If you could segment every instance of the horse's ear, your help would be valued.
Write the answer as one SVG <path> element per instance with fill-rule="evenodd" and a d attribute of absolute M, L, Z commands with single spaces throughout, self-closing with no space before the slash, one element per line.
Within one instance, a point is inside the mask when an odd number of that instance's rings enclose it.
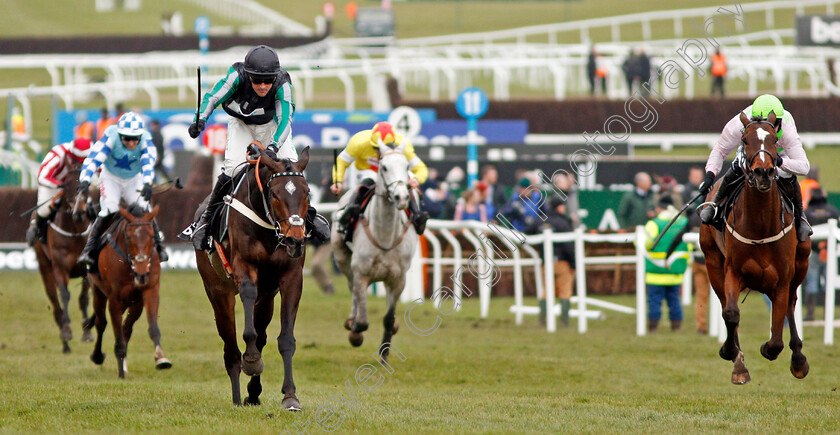
<path fill-rule="evenodd" d="M 159 211 L 159 205 L 155 205 L 155 206 L 152 210 L 148 216 L 148 218 L 143 220 L 149 221 L 153 220 L 155 218 Z"/>
<path fill-rule="evenodd" d="M 768 122 L 769 122 L 774 125 L 774 129 L 775 128 L 776 120 L 777 120 L 777 116 L 774 111 L 771 111 L 768 116 Z"/>
<path fill-rule="evenodd" d="M 308 146 L 299 154 L 297 162 L 298 170 L 303 171 L 308 164 L 310 157 L 310 149 Z"/>
<path fill-rule="evenodd" d="M 121 205 L 119 213 L 130 223 L 135 221 L 136 219 L 132 214 L 123 207 Z"/>
<path fill-rule="evenodd" d="M 744 127 L 746 127 L 750 122 L 749 118 L 742 112 L 740 112 L 740 120 Z"/>

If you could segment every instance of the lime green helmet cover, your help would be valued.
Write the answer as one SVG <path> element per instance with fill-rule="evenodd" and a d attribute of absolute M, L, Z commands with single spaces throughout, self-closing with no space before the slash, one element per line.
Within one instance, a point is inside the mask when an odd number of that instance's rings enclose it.
<path fill-rule="evenodd" d="M 757 117 L 766 120 L 771 112 L 775 113 L 778 118 L 783 121 L 785 116 L 784 108 L 781 101 L 776 96 L 769 94 L 763 94 L 756 98 L 752 106 L 752 117 Z M 781 122 L 777 136 L 781 140 L 782 135 Z"/>

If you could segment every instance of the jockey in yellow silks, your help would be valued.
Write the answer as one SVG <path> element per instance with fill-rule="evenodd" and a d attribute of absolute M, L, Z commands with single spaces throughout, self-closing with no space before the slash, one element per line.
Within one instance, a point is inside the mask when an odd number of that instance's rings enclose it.
<path fill-rule="evenodd" d="M 428 178 L 428 169 L 421 159 L 417 156 L 412 145 L 408 139 L 396 133 L 391 124 L 384 122 L 378 122 L 372 129 L 360 131 L 352 136 L 347 146 L 338 156 L 331 191 L 337 195 L 342 191 L 342 183 L 346 169 L 353 163 L 359 172 L 360 178 L 359 186 L 353 194 L 340 221 L 341 228 L 346 229 L 348 224 L 357 216 L 361 209 L 362 202 L 376 185 L 375 181 L 379 167 L 380 148 L 387 146 L 393 149 L 401 149 L 409 164 L 410 171 L 408 184 L 411 188 L 415 189 Z M 424 232 L 426 222 L 428 218 L 428 212 L 420 211 L 418 198 L 413 193 L 409 202 L 408 213 L 418 235 Z"/>

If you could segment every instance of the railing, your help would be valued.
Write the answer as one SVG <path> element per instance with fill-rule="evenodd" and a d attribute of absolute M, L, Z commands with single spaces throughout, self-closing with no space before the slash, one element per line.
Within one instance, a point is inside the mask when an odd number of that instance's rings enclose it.
<path fill-rule="evenodd" d="M 312 36 L 314 32 L 310 28 L 287 17 L 272 9 L 252 0 L 185 0 L 202 7 L 211 10 L 217 14 L 234 21 L 242 21 L 257 24 L 262 24 L 271 25 L 276 32 L 288 35 L 307 36 Z"/>

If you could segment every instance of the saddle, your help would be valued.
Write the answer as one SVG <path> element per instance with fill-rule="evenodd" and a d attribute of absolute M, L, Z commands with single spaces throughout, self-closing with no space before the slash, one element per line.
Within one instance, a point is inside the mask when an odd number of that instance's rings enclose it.
<path fill-rule="evenodd" d="M 352 242 L 353 234 L 359 222 L 372 198 L 375 193 L 375 186 L 372 186 L 361 200 L 360 208 L 358 213 L 351 217 L 346 227 L 339 226 L 339 233 L 344 235 L 345 244 Z M 353 204 L 348 203 L 342 210 L 346 212 L 347 208 Z"/>
<path fill-rule="evenodd" d="M 741 175 L 732 182 L 736 184 L 730 194 L 724 200 L 722 204 L 718 204 L 721 218 L 715 221 L 714 226 L 718 231 L 723 232 L 727 218 L 731 214 L 738 199 L 744 190 L 745 182 L 744 183 L 745 176 Z M 788 196 L 784 188 L 778 188 L 782 210 L 782 219 L 785 212 L 789 213 L 792 217 L 794 214 L 794 206 L 793 199 Z"/>

